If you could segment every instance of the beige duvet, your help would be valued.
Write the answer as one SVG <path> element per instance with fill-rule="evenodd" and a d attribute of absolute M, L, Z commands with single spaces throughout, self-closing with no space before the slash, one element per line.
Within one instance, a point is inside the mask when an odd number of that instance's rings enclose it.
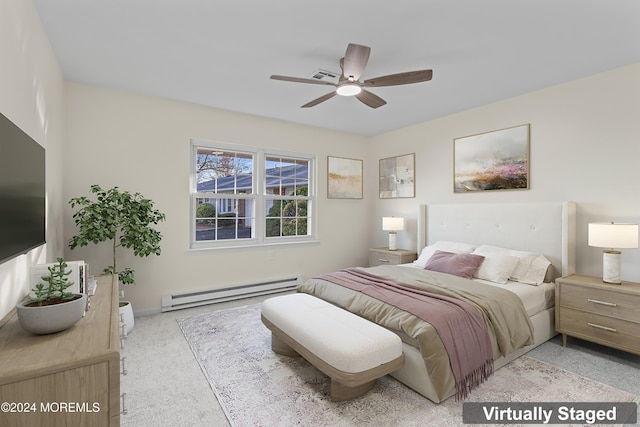
<path fill-rule="evenodd" d="M 379 266 L 362 269 L 371 274 L 419 287 L 428 291 L 461 299 L 478 307 L 482 314 L 491 339 L 495 358 L 507 355 L 518 348 L 533 343 L 533 328 L 519 297 L 510 291 L 452 275 L 400 266 Z M 449 359 L 443 344 L 433 326 L 409 313 L 361 293 L 321 279 L 313 278 L 299 286 L 298 291 L 313 295 L 334 304 L 391 330 L 398 334 L 406 344 L 419 348 L 427 370 L 439 398 L 443 399 L 448 392 L 455 386 L 455 380 L 449 364 Z"/>

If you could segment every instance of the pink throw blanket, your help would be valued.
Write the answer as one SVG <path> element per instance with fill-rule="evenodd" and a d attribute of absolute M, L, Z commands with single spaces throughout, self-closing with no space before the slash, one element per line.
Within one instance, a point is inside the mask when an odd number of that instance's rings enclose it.
<path fill-rule="evenodd" d="M 410 313 L 431 324 L 438 333 L 449 356 L 451 368 L 456 382 L 456 399 L 464 399 L 469 391 L 480 384 L 493 373 L 493 353 L 490 338 L 482 316 L 476 307 L 459 299 L 437 294 L 406 284 L 387 279 L 356 269 L 345 269 L 340 271 L 323 275 L 318 278 L 358 291 Z"/>

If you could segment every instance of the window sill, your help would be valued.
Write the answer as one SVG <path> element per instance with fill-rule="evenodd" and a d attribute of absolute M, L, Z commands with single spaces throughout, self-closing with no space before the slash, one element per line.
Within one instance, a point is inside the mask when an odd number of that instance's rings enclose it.
<path fill-rule="evenodd" d="M 320 240 L 313 239 L 313 240 L 279 242 L 262 243 L 258 244 L 229 245 L 225 246 L 224 245 L 212 247 L 190 248 L 187 250 L 187 254 L 192 255 L 201 255 L 214 252 L 234 250 L 253 250 L 261 248 L 287 247 L 292 246 L 307 246 L 320 244 Z"/>

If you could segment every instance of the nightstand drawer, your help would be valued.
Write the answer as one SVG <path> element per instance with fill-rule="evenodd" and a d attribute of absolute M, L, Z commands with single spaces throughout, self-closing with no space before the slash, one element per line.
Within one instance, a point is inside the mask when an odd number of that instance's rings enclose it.
<path fill-rule="evenodd" d="M 395 265 L 400 264 L 400 259 L 398 256 L 394 256 L 377 252 L 370 252 L 369 263 L 370 266 L 387 265 Z"/>
<path fill-rule="evenodd" d="M 582 310 L 592 313 L 603 315 L 640 323 L 640 295 L 636 294 L 626 294 L 613 292 L 608 289 L 591 288 L 587 289 L 583 286 L 565 283 L 563 283 L 560 288 L 559 302 L 561 306 Z"/>
<path fill-rule="evenodd" d="M 376 248 L 370 249 L 369 266 L 372 267 L 382 265 L 395 265 L 413 262 L 416 259 L 417 255 L 415 251 L 406 250 L 400 249 L 392 251 L 386 248 Z"/>
<path fill-rule="evenodd" d="M 640 352 L 640 324 L 632 322 L 573 309 L 563 308 L 559 316 L 559 323 L 557 328 L 570 335 L 595 341 L 607 345 L 611 345 L 629 351 Z"/>

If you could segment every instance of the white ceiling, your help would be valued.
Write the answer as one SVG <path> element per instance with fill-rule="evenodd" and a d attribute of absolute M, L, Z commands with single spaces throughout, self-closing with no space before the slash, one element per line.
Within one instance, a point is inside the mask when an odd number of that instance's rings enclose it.
<path fill-rule="evenodd" d="M 364 135 L 374 135 L 640 61 L 640 0 L 413 0 L 406 1 L 328 0 L 317 2 L 293 0 L 34 0 L 66 80 L 133 92 Z M 271 73 L 308 78 L 318 69 L 340 72 L 339 62 L 349 42 L 371 46 L 371 58 L 360 80 L 418 69 L 434 69 L 433 81 L 418 84 L 370 89 L 389 103 L 375 110 L 354 99 L 337 96 L 313 108 L 300 109 L 303 104 L 328 92 L 332 87 L 270 80 Z"/>

